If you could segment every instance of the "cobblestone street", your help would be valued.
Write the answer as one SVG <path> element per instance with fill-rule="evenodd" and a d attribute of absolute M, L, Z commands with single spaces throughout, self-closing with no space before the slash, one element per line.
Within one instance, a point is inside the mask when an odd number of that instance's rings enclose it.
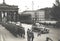
<path fill-rule="evenodd" d="M 28 28 L 31 28 L 31 25 L 23 24 L 22 25 L 25 29 L 25 38 L 22 38 L 18 36 L 17 38 L 15 37 L 7 30 L 2 26 L 0 24 L 0 41 L 27 41 L 27 33 L 26 32 Z M 37 36 L 37 33 L 34 32 L 34 41 L 46 41 L 46 37 L 50 37 L 53 41 L 58 41 L 60 38 L 60 32 L 59 34 L 60 29 L 50 28 L 50 33 L 48 34 L 42 34 L 41 36 Z"/>

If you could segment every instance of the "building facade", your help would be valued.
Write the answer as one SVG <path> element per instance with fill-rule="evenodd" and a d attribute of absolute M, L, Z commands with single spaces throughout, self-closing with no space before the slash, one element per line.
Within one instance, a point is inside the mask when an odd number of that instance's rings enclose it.
<path fill-rule="evenodd" d="M 13 21 L 17 21 L 18 8 L 18 6 L 11 5 L 7 5 L 5 2 L 4 0 L 2 4 L 0 4 L 0 22 Z"/>
<path fill-rule="evenodd" d="M 51 14 L 50 16 L 51 8 L 43 8 L 38 10 L 37 10 L 35 15 L 36 19 L 37 17 L 36 22 L 45 21 L 50 21 L 52 18 Z"/>
<path fill-rule="evenodd" d="M 29 15 L 27 14 L 31 15 L 31 19 L 34 20 L 35 16 L 35 11 L 29 10 L 27 11 L 22 12 L 22 14 L 26 14 Z"/>
<path fill-rule="evenodd" d="M 43 10 L 37 10 L 36 15 L 35 13 L 37 20 L 38 21 L 44 21 L 45 19 L 45 11 Z"/>

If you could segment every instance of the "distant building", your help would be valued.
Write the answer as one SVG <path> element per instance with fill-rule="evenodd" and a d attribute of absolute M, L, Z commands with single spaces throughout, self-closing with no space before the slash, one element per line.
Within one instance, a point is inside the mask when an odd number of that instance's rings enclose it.
<path fill-rule="evenodd" d="M 3 22 L 8 21 L 17 21 L 18 8 L 18 6 L 11 5 L 7 5 L 5 2 L 5 0 L 3 0 L 3 2 L 4 3 L 0 4 L 0 22 L 5 21 Z"/>
<path fill-rule="evenodd" d="M 35 15 L 37 19 L 37 21 L 41 21 L 45 20 L 45 11 L 43 10 L 37 10 Z"/>
<path fill-rule="evenodd" d="M 50 21 L 53 17 L 51 15 L 51 9 L 53 8 L 44 8 L 40 10 L 44 10 L 45 12 L 45 19 L 46 21 Z"/>
<path fill-rule="evenodd" d="M 32 20 L 34 20 L 35 16 L 35 11 L 30 10 L 26 11 L 25 11 L 21 13 L 25 15 L 25 14 L 29 15 L 27 14 L 31 15 Z"/>
<path fill-rule="evenodd" d="M 33 22 L 30 14 L 21 14 L 19 18 L 20 22 L 22 23 L 26 23 L 31 24 Z"/>
<path fill-rule="evenodd" d="M 37 10 L 35 15 L 37 19 L 36 20 L 37 22 L 42 21 L 48 21 L 52 19 L 53 18 L 50 14 L 52 8 L 44 8 Z"/>

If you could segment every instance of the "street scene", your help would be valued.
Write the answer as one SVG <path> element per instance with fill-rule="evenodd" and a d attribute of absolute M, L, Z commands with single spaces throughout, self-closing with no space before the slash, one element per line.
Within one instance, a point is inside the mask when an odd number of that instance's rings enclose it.
<path fill-rule="evenodd" d="M 54 1 L 50 0 L 15 0 L 17 1 L 13 0 L 14 1 L 10 0 L 9 1 L 7 0 L 1 0 L 3 1 L 0 0 L 0 41 L 60 41 L 60 0 L 52 0 Z"/>
<path fill-rule="evenodd" d="M 52 28 L 48 28 L 50 29 L 50 33 L 48 34 L 41 34 L 41 36 L 37 36 L 38 33 L 34 33 L 34 41 L 46 41 L 46 37 L 48 37 L 52 39 L 54 41 L 58 41 L 60 38 L 60 33 L 58 33 L 60 30 L 60 29 Z M 25 35 L 25 38 L 17 37 L 17 38 L 14 36 L 7 30 L 2 26 L 0 24 L 0 41 L 27 41 L 27 37 L 26 36 L 28 35 Z M 30 28 L 28 27 L 32 25 L 22 24 L 25 25 L 25 29 Z M 25 33 L 26 33 L 26 32 L 25 31 Z"/>

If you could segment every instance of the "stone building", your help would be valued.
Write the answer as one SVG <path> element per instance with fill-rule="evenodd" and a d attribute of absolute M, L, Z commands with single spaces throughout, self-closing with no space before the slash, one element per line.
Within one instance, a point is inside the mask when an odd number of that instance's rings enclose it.
<path fill-rule="evenodd" d="M 4 3 L 0 4 L 0 22 L 13 21 L 17 21 L 18 8 L 18 6 L 13 5 L 9 5 L 5 3 L 5 0 L 3 0 L 3 2 Z"/>
<path fill-rule="evenodd" d="M 37 19 L 36 20 L 37 22 L 42 21 L 49 21 L 53 18 L 50 14 L 52 8 L 41 8 L 43 9 L 38 9 L 36 12 L 35 16 Z"/>
<path fill-rule="evenodd" d="M 44 21 L 45 19 L 45 11 L 41 9 L 42 10 L 37 10 L 35 16 L 37 19 L 36 21 Z"/>

